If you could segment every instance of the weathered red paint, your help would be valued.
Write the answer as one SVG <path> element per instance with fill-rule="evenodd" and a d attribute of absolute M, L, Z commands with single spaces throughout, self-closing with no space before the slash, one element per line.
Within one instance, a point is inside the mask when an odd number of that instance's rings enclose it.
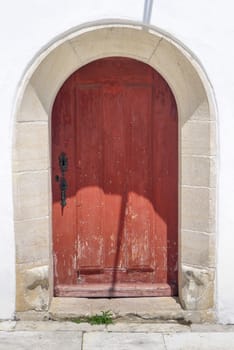
<path fill-rule="evenodd" d="M 168 85 L 163 78 L 148 65 L 131 59 L 123 58 L 106 58 L 91 63 L 78 70 L 64 83 L 55 100 L 52 116 L 52 177 L 53 199 L 53 239 L 55 295 L 72 296 L 114 296 L 175 295 L 177 291 L 177 246 L 178 224 L 178 151 L 177 110 L 175 100 Z M 68 155 L 68 169 L 65 175 L 68 184 L 67 193 L 67 206 L 61 210 L 59 184 L 54 177 L 60 174 L 58 158 L 62 151 Z"/>

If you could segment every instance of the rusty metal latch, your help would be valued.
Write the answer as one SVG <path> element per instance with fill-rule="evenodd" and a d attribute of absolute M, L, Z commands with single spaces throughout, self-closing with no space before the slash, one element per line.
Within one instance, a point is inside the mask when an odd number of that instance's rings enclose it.
<path fill-rule="evenodd" d="M 68 159 L 65 153 L 63 152 L 62 151 L 59 157 L 59 165 L 61 172 L 60 182 L 61 198 L 61 205 L 63 209 L 67 204 L 66 201 L 66 192 L 68 185 L 67 187 L 67 182 L 65 178 L 65 172 L 67 171 L 68 167 Z M 60 176 L 56 175 L 56 181 L 59 181 L 59 177 Z"/>

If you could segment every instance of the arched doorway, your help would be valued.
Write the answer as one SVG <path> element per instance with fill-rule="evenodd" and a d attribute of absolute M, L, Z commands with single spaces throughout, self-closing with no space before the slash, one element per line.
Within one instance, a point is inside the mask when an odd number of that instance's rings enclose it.
<path fill-rule="evenodd" d="M 174 97 L 167 83 L 153 68 L 143 63 L 132 59 L 115 57 L 97 60 L 76 71 L 64 84 L 57 95 L 52 111 L 52 170 L 54 270 L 55 295 L 62 296 L 108 297 L 113 296 L 164 296 L 177 295 L 178 267 L 177 256 L 178 244 L 178 134 L 177 109 Z"/>
<path fill-rule="evenodd" d="M 51 244 L 52 231 L 51 218 L 51 161 L 50 157 L 51 143 L 51 120 L 52 108 L 58 91 L 69 76 L 78 69 L 100 58 L 118 56 L 129 57 L 146 63 L 162 75 L 169 85 L 175 97 L 178 109 L 179 147 L 179 177 L 178 272 L 179 301 L 188 312 L 189 319 L 214 320 L 215 281 L 216 193 L 216 123 L 217 113 L 212 88 L 204 71 L 197 58 L 174 38 L 160 30 L 150 27 L 148 32 L 137 24 L 105 24 L 101 23 L 75 30 L 61 37 L 39 54 L 25 75 L 19 91 L 15 113 L 15 134 L 13 151 L 14 207 L 15 214 L 17 311 L 47 310 L 52 300 L 61 298 L 53 298 L 53 264 Z"/>

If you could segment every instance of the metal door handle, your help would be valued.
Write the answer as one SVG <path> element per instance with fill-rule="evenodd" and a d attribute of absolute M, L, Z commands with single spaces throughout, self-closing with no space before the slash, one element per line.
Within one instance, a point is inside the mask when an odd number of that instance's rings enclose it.
<path fill-rule="evenodd" d="M 63 152 L 62 151 L 59 157 L 59 165 L 61 172 L 60 182 L 61 200 L 61 205 L 62 209 L 67 205 L 66 200 L 66 191 L 68 186 L 65 177 L 65 172 L 67 171 L 68 165 L 68 159 L 65 153 Z M 59 176 L 56 176 L 56 179 L 59 179 Z"/>
<path fill-rule="evenodd" d="M 67 183 L 65 178 L 63 177 L 62 176 L 60 182 L 61 198 L 61 205 L 63 209 L 65 207 L 67 203 L 66 202 L 66 197 Z"/>

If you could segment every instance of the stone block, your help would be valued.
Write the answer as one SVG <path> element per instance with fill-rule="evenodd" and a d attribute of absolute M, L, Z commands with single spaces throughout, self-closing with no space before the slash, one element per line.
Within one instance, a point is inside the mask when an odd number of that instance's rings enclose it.
<path fill-rule="evenodd" d="M 48 175 L 48 171 L 40 171 L 38 172 L 34 172 L 18 173 L 14 174 L 13 178 L 14 184 L 14 194 L 15 220 L 21 220 L 30 219 L 48 216 L 49 204 L 49 200 L 48 186 L 49 180 Z"/>
<path fill-rule="evenodd" d="M 182 153 L 184 155 L 214 156 L 216 153 L 215 137 L 214 135 L 216 126 L 215 122 L 187 121 L 182 127 L 181 131 Z"/>
<path fill-rule="evenodd" d="M 49 226 L 48 217 L 36 219 L 23 221 L 17 221 L 15 224 L 16 248 L 16 263 L 28 263 L 43 260 L 49 259 Z"/>
<path fill-rule="evenodd" d="M 110 56 L 122 56 L 135 58 L 145 62 L 150 58 L 160 39 L 152 34 L 145 35 L 143 31 L 139 29 L 126 28 L 122 28 L 115 26 L 117 27 L 110 27 L 85 33 L 70 41 L 72 46 L 76 52 L 81 61 L 82 62 L 86 63 L 99 58 Z"/>
<path fill-rule="evenodd" d="M 208 309 L 204 310 L 197 310 L 199 311 L 193 310 L 188 310 L 184 311 L 184 321 L 189 324 L 191 323 L 194 324 L 199 324 L 212 323 L 217 322 L 216 313 L 214 310 L 215 309 Z"/>
<path fill-rule="evenodd" d="M 112 350 L 135 350 L 142 349 L 151 350 L 155 349 L 160 350 L 165 350 L 163 338 L 161 334 L 154 333 L 148 334 L 150 333 L 125 333 L 124 336 L 120 333 L 93 332 L 91 333 L 85 333 L 83 339 L 83 350 L 88 350 L 92 349 L 99 350 L 110 350 L 110 346 Z"/>
<path fill-rule="evenodd" d="M 189 230 L 201 232 L 206 232 L 210 233 L 215 232 L 215 191 L 214 189 L 195 187 L 191 187 L 183 186 L 181 192 L 181 209 L 182 213 L 181 218 L 181 225 L 183 230 Z"/>
<path fill-rule="evenodd" d="M 191 331 L 194 332 L 204 333 L 211 332 L 234 332 L 234 325 L 232 324 L 191 324 Z"/>
<path fill-rule="evenodd" d="M 24 95 L 19 108 L 19 112 L 17 114 L 17 122 L 30 122 L 43 121 L 48 122 L 49 118 L 49 117 L 32 85 L 29 83 L 26 88 L 24 92 Z"/>
<path fill-rule="evenodd" d="M 40 321 L 36 320 L 38 321 L 19 321 L 17 322 L 15 330 L 18 331 L 44 331 L 42 332 L 51 331 L 65 331 L 67 332 L 74 331 L 89 332 L 94 331 L 102 331 L 106 329 L 106 325 L 92 325 L 88 323 L 83 323 L 85 322 L 78 323 L 70 321 L 50 321 L 52 320 L 46 321 Z"/>
<path fill-rule="evenodd" d="M 191 121 L 202 121 L 213 120 L 214 118 L 214 116 L 210 114 L 208 102 L 207 100 L 203 100 L 199 105 L 196 106 L 198 107 L 194 110 L 189 119 Z"/>
<path fill-rule="evenodd" d="M 189 326 L 180 324 L 175 322 L 176 323 L 156 323 L 154 322 L 148 323 L 142 320 L 137 323 L 123 322 L 118 322 L 107 326 L 107 331 L 110 332 L 120 332 L 127 333 L 125 332 L 148 333 L 157 333 L 186 332 L 190 331 L 190 330 Z"/>
<path fill-rule="evenodd" d="M 81 64 L 75 52 L 71 46 L 68 42 L 66 42 L 55 49 L 43 60 L 35 72 L 31 79 L 31 83 L 41 104 L 46 112 L 47 115 L 50 115 L 52 107 L 53 102 L 57 93 L 59 89 L 67 78 L 76 70 L 81 66 Z"/>
<path fill-rule="evenodd" d="M 39 266 L 28 269 L 25 272 L 25 285 L 28 290 L 33 290 L 37 288 L 39 286 L 41 286 L 42 289 L 47 289 L 47 291 L 49 287 L 48 282 L 48 265 L 42 265 L 44 266 Z"/>
<path fill-rule="evenodd" d="M 16 280 L 17 284 L 16 297 L 16 311 L 19 312 L 30 310 L 41 311 L 47 311 L 49 303 L 48 269 L 48 265 L 44 265 L 42 261 L 35 264 L 16 264 Z"/>
<path fill-rule="evenodd" d="M 52 319 L 57 320 L 65 319 L 74 317 L 89 316 L 92 314 L 91 311 L 91 307 L 92 299 L 82 298 L 52 298 L 52 300 L 50 306 L 49 312 Z"/>
<path fill-rule="evenodd" d="M 15 138 L 13 156 L 13 171 L 18 172 L 36 170 L 43 170 L 48 168 L 49 164 L 49 147 L 48 130 L 48 126 L 46 122 L 36 122 L 30 123 L 17 123 L 15 131 Z"/>
<path fill-rule="evenodd" d="M 216 165 L 214 157 L 203 156 L 183 155 L 181 163 L 182 175 L 182 179 L 181 181 L 183 185 L 191 186 L 210 187 L 216 187 Z"/>
<path fill-rule="evenodd" d="M 215 132 L 216 126 L 215 122 L 203 121 L 188 121 L 184 123 L 181 129 L 182 145 L 182 155 L 188 155 L 211 156 L 216 154 Z"/>
<path fill-rule="evenodd" d="M 48 311 L 46 311 L 26 310 L 24 311 L 17 311 L 16 313 L 16 317 L 17 321 L 22 322 L 26 321 L 27 322 L 44 322 L 49 320 L 49 315 Z"/>
<path fill-rule="evenodd" d="M 156 49 L 152 55 L 148 63 L 154 67 L 166 80 L 170 86 L 178 102 L 178 108 L 182 125 L 187 121 L 197 117 L 200 113 L 199 119 L 202 114 L 197 111 L 207 104 L 207 100 L 205 96 L 206 95 L 200 79 L 189 61 L 191 62 L 191 58 L 188 60 L 176 46 L 171 44 L 170 40 L 162 39 L 159 43 Z M 209 120 L 210 116 L 207 108 L 203 108 L 202 116 L 203 120 Z"/>
<path fill-rule="evenodd" d="M 118 319 L 131 321 L 148 320 L 181 320 L 184 316 L 184 311 L 179 303 L 177 298 L 167 297 L 156 298 L 149 297 L 141 298 L 118 298 L 108 299 L 104 298 L 98 299 L 76 298 L 53 298 L 49 309 L 50 317 L 55 320 L 68 319 L 74 317 L 90 316 L 96 314 L 101 314 L 101 312 L 110 310 L 114 318 Z"/>
<path fill-rule="evenodd" d="M 215 234 L 208 234 L 199 232 L 184 230 L 181 236 L 181 259 L 183 263 L 190 265 L 194 265 L 202 267 L 215 267 Z"/>
<path fill-rule="evenodd" d="M 196 310 L 194 311 L 212 309 L 214 305 L 214 281 L 215 275 L 213 269 L 209 269 L 194 267 L 188 265 L 182 264 L 182 285 L 181 296 L 180 300 L 183 307 L 187 310 Z"/>
<path fill-rule="evenodd" d="M 229 350 L 234 349 L 234 333 L 188 333 L 183 334 L 172 334 L 164 335 L 165 346 L 167 350 L 199 350 L 197 349 L 204 350 Z"/>
<path fill-rule="evenodd" d="M 0 321 L 0 332 L 3 331 L 8 331 L 6 332 L 14 331 L 16 326 L 16 321 Z"/>
<path fill-rule="evenodd" d="M 37 350 L 41 349 L 58 350 L 62 350 L 66 349 L 73 350 L 82 350 L 82 333 L 76 331 L 72 332 L 55 332 L 51 331 L 45 332 L 32 332 L 22 331 L 20 332 L 11 332 L 10 337 L 8 333 L 4 332 L 0 335 L 0 350 L 7 350 L 5 349 L 17 350 L 21 349 L 28 350 L 34 349 Z"/>

